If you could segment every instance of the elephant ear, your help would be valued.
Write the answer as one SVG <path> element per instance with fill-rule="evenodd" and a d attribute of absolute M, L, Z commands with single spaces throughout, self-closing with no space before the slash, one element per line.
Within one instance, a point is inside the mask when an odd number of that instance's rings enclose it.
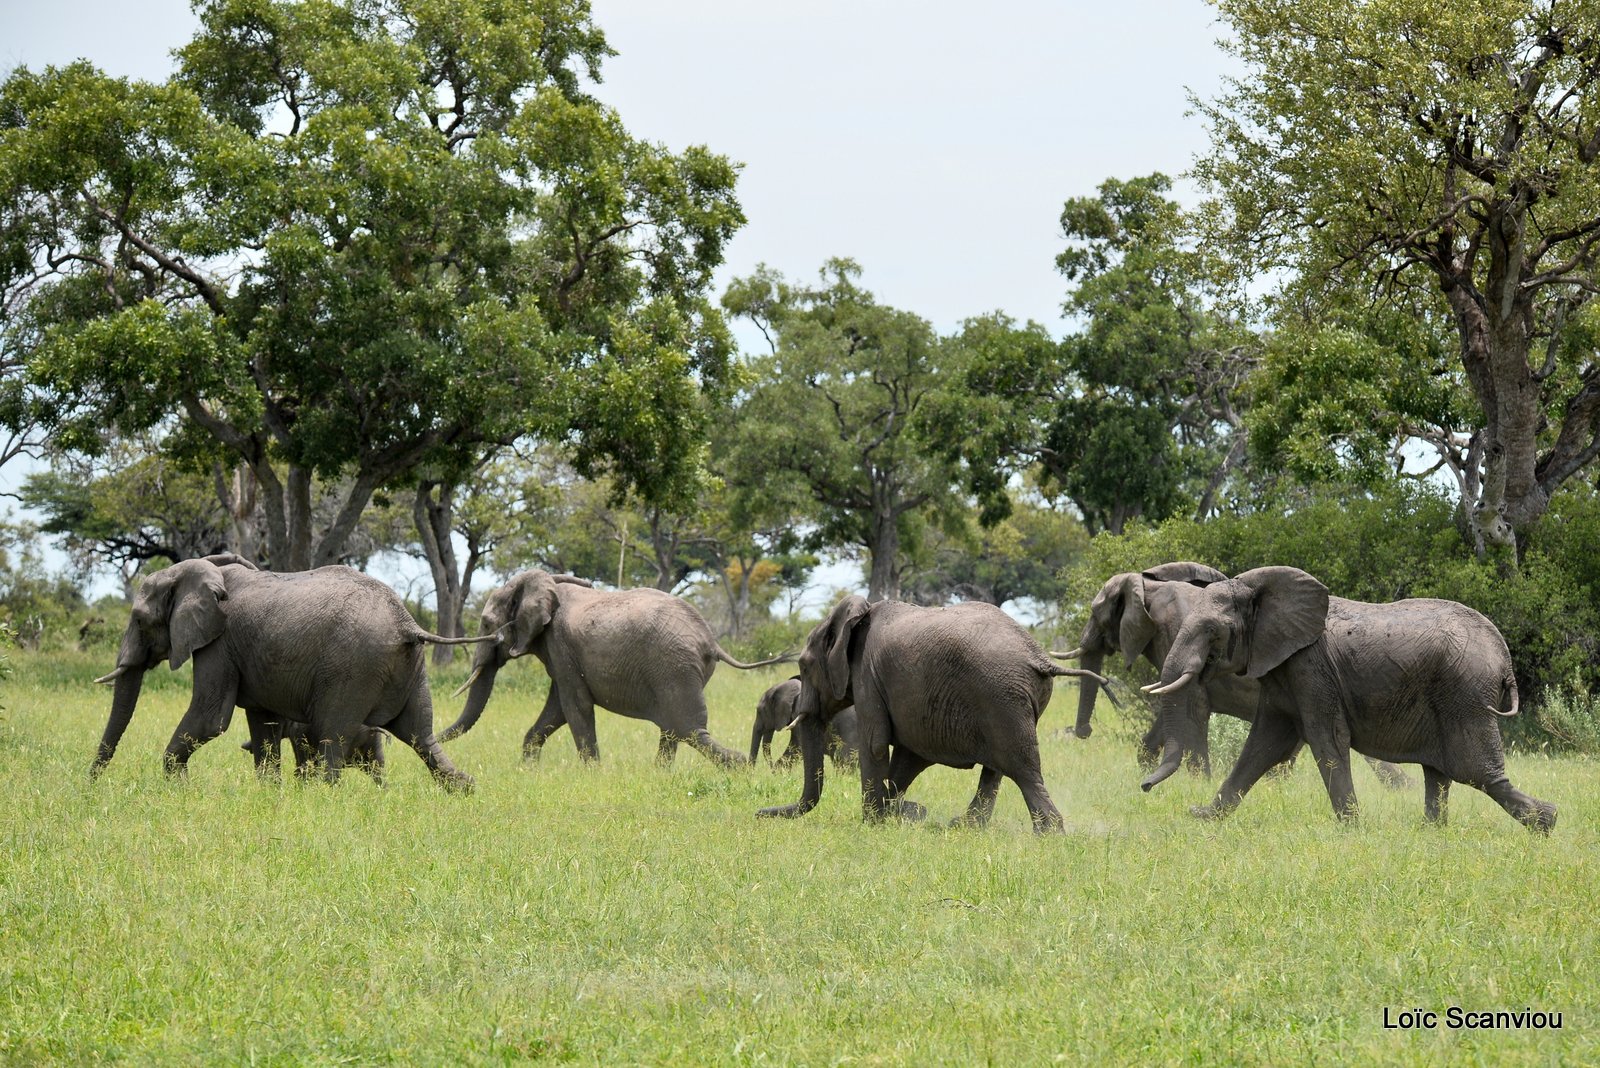
<path fill-rule="evenodd" d="M 1329 592 L 1326 586 L 1302 570 L 1285 566 L 1270 566 L 1245 572 L 1233 580 L 1249 590 L 1251 622 L 1247 624 L 1250 646 L 1245 674 L 1258 679 L 1280 665 L 1290 656 L 1320 639 L 1324 635 L 1329 604 Z"/>
<path fill-rule="evenodd" d="M 833 699 L 843 700 L 850 688 L 849 646 L 856 627 L 864 622 L 870 610 L 870 604 L 860 595 L 852 595 L 839 603 L 832 612 L 827 624 L 827 647 L 825 657 L 828 681 Z"/>
<path fill-rule="evenodd" d="M 1202 587 L 1210 584 L 1227 580 L 1226 574 L 1207 565 L 1189 561 L 1181 561 L 1159 565 L 1144 571 L 1143 577 L 1150 580 L 1173 582 L 1185 582 Z"/>
<path fill-rule="evenodd" d="M 1116 646 L 1122 651 L 1127 665 L 1131 667 L 1156 635 L 1156 626 L 1147 609 L 1142 576 L 1129 572 L 1116 575 L 1104 585 L 1090 608 L 1093 621 L 1107 637 L 1115 634 Z"/>
<path fill-rule="evenodd" d="M 176 671 L 193 653 L 221 637 L 226 625 L 226 616 L 221 604 L 228 597 L 221 569 L 209 561 L 201 559 L 185 561 L 168 570 L 173 574 L 172 603 L 169 617 L 170 667 Z"/>
<path fill-rule="evenodd" d="M 521 656 L 530 652 L 533 643 L 549 625 L 559 604 L 556 582 L 548 573 L 538 570 L 522 572 L 514 581 L 512 614 L 508 624 L 508 651 L 511 656 Z"/>

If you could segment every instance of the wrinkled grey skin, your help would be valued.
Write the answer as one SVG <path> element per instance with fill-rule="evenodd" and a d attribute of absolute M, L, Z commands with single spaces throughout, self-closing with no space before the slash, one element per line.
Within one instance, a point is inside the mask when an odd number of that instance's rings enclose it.
<path fill-rule="evenodd" d="M 284 575 L 261 571 L 234 557 L 187 560 L 148 577 L 139 588 L 118 654 L 116 669 L 99 681 L 115 685 L 112 710 L 90 774 L 97 776 L 111 759 L 134 710 L 145 672 L 164 659 L 175 669 L 194 657 L 194 685 L 190 705 L 167 747 L 164 762 L 169 773 L 183 774 L 195 749 L 225 731 L 237 706 L 251 709 L 264 721 L 304 723 L 318 747 L 325 777 L 336 782 L 347 750 L 370 728 L 383 728 L 414 749 L 440 783 L 450 789 L 469 789 L 473 780 L 453 766 L 433 738 L 432 704 L 421 650 L 424 642 L 461 643 L 422 632 L 391 588 L 343 565 Z"/>
<path fill-rule="evenodd" d="M 1451 781 L 1483 790 L 1511 815 L 1531 828 L 1547 832 L 1556 822 L 1556 807 L 1518 791 L 1506 777 L 1498 718 L 1517 713 L 1517 689 L 1506 644 L 1494 624 L 1473 609 L 1451 601 L 1419 598 L 1378 605 L 1329 596 L 1326 586 L 1304 572 L 1291 567 L 1265 567 L 1206 587 L 1202 598 L 1185 619 L 1154 688 L 1173 694 L 1222 674 L 1241 674 L 1261 681 L 1260 706 L 1240 756 L 1211 804 L 1193 810 L 1202 819 L 1231 813 L 1254 783 L 1304 741 L 1311 749 L 1336 814 L 1344 819 L 1357 813 L 1349 759 L 1350 749 L 1381 759 L 1424 766 L 1426 817 L 1443 823 Z M 1179 727 L 1164 719 L 1163 734 L 1170 742 Z M 1177 762 L 1174 757 L 1159 770 L 1171 775 Z"/>
<path fill-rule="evenodd" d="M 758 752 L 765 753 L 768 764 L 785 770 L 801 757 L 799 738 L 791 733 L 788 745 L 774 763 L 770 751 L 770 741 L 777 731 L 787 729 L 798 716 L 797 704 L 801 686 L 799 677 L 795 676 L 768 689 L 758 702 L 751 739 L 750 762 L 755 763 Z M 838 769 L 856 765 L 858 757 L 858 729 L 853 706 L 842 710 L 828 722 L 824 750 Z"/>
<path fill-rule="evenodd" d="M 281 777 L 281 745 L 288 740 L 295 761 L 297 777 L 306 778 L 319 768 L 321 742 L 313 740 L 308 724 L 277 719 L 258 710 L 245 709 L 251 737 L 241 747 L 252 756 L 257 773 L 261 777 L 275 780 Z M 384 731 L 363 726 L 345 746 L 342 765 L 356 767 L 366 772 L 378 784 L 383 786 L 386 764 Z"/>
<path fill-rule="evenodd" d="M 801 687 L 794 730 L 800 738 L 804 772 L 802 796 L 796 804 L 760 810 L 758 816 L 794 818 L 812 809 L 822 795 L 825 727 L 842 709 L 853 704 L 857 713 L 864 819 L 874 823 L 903 808 L 900 801 L 916 776 L 932 763 L 965 769 L 982 764 L 979 786 L 963 821 L 980 827 L 989 820 L 1002 776 L 1011 778 L 1023 792 L 1036 832 L 1061 831 L 1064 823 L 1043 782 L 1037 738 L 1037 721 L 1051 698 L 1054 677 L 1087 673 L 1058 667 L 1022 628 L 992 604 L 966 603 L 944 608 L 926 608 L 895 602 L 870 603 L 856 595 L 843 599 L 809 636 L 799 661 Z"/>
<path fill-rule="evenodd" d="M 524 760 L 536 761 L 547 738 L 563 725 L 570 726 L 579 755 L 586 760 L 599 759 L 593 707 L 656 723 L 661 732 L 657 760 L 670 765 L 682 740 L 719 765 L 747 764 L 744 756 L 720 744 L 709 734 L 703 690 L 719 660 L 743 670 L 783 661 L 785 656 L 745 665 L 722 650 L 704 619 L 689 603 L 656 589 L 595 590 L 584 581 L 536 570 L 522 571 L 488 596 L 481 618 L 480 633 L 495 640 L 475 649 L 467 703 L 457 720 L 440 735 L 446 742 L 472 729 L 490 698 L 497 671 L 513 658 L 535 654 L 552 680 L 545 706 L 523 741 Z"/>
<path fill-rule="evenodd" d="M 1203 596 L 1203 584 L 1226 581 L 1227 575 L 1206 565 L 1185 561 L 1160 565 L 1141 573 L 1121 573 L 1108 579 L 1094 599 L 1077 654 L 1051 654 L 1078 660 L 1084 668 L 1100 673 L 1107 653 L 1121 652 L 1128 668 L 1142 655 L 1159 672 L 1188 612 Z M 1161 714 L 1170 715 L 1180 729 L 1173 736 L 1190 769 L 1209 775 L 1209 721 L 1212 713 L 1226 714 L 1248 722 L 1253 721 L 1260 694 L 1259 682 L 1241 675 L 1221 674 L 1162 699 L 1176 704 L 1170 712 L 1159 713 L 1139 743 L 1139 765 L 1152 769 L 1162 757 Z M 1089 738 L 1098 685 L 1090 677 L 1081 683 L 1075 733 L 1079 738 Z M 1398 789 L 1411 785 L 1409 777 L 1394 764 L 1368 759 L 1383 785 Z"/>

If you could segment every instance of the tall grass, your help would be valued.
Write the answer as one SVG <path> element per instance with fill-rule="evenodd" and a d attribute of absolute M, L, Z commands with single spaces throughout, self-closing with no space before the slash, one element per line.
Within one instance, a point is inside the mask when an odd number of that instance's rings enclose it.
<path fill-rule="evenodd" d="M 796 797 L 799 772 L 721 771 L 685 746 L 671 770 L 656 768 L 654 728 L 599 711 L 600 766 L 580 765 L 566 731 L 554 736 L 535 771 L 521 768 L 517 751 L 545 691 L 537 664 L 509 668 L 478 728 L 448 748 L 479 785 L 467 798 L 439 791 L 414 755 L 392 746 L 387 789 L 352 773 L 339 785 L 257 782 L 240 750 L 243 721 L 195 756 L 187 783 L 164 779 L 158 755 L 188 701 L 186 673 L 156 672 L 110 771 L 91 787 L 85 773 L 110 695 L 88 683 L 106 664 L 70 655 L 19 656 L 0 728 L 0 933 L 0 1058 L 10 1063 L 498 1064 L 543 1061 L 615 1064 L 1227 1063 L 1595 1063 L 1600 862 L 1594 828 L 1600 771 L 1589 759 L 1516 755 L 1512 779 L 1562 809 L 1552 837 L 1529 835 L 1481 794 L 1457 786 L 1448 828 L 1422 827 L 1420 790 L 1390 794 L 1358 763 L 1361 822 L 1337 825 L 1312 762 L 1261 784 L 1229 822 L 1200 825 L 1185 814 L 1212 786 L 1184 773 L 1144 796 L 1128 747 L 1111 727 L 1084 743 L 1057 736 L 1074 704 L 1065 686 L 1042 723 L 1047 781 L 1070 826 L 1066 836 L 1034 838 L 1018 792 L 1007 784 L 989 830 L 946 829 L 974 789 L 976 772 L 932 768 L 912 790 L 931 810 L 925 825 L 862 826 L 857 781 L 832 773 L 820 808 L 797 822 L 755 821 L 754 809 Z M 1385 1031 L 1384 1008 L 1561 1010 L 1561 1032 Z M 756 696 L 784 673 L 721 668 L 709 687 L 714 735 L 743 751 Z M 454 718 L 459 668 L 435 678 L 438 720 Z"/>

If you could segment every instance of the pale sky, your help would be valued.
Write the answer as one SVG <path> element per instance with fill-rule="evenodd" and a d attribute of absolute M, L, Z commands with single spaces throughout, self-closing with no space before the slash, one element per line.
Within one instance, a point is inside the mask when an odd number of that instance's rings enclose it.
<path fill-rule="evenodd" d="M 967 317 L 998 310 L 1062 334 L 1063 281 L 1054 269 L 1061 206 L 1068 197 L 1092 195 L 1100 181 L 1161 171 L 1178 178 L 1205 146 L 1205 127 L 1188 112 L 1190 93 L 1213 96 L 1229 63 L 1214 43 L 1221 32 L 1204 0 L 1001 0 L 982 6 L 937 0 L 593 0 L 594 16 L 618 54 L 607 63 L 597 95 L 616 108 L 630 131 L 676 149 L 700 143 L 745 165 L 737 191 L 749 223 L 731 242 L 717 288 L 765 263 L 793 278 L 809 279 L 830 256 L 851 256 L 864 267 L 863 282 L 882 301 L 919 314 L 947 333 Z M 111 74 L 157 80 L 172 72 L 171 50 L 187 42 L 197 24 L 186 0 L 0 0 L 0 68 L 62 64 L 84 56 Z M 854 564 L 829 567 L 818 582 L 850 582 Z M 0 492 L 20 484 L 24 464 L 0 470 Z"/>
<path fill-rule="evenodd" d="M 865 285 L 888 303 L 920 314 L 946 332 L 969 316 L 999 310 L 1062 333 L 1063 281 L 1054 270 L 1060 208 L 1067 197 L 1090 195 L 1106 177 L 1129 178 L 1159 170 L 1178 177 L 1205 145 L 1204 125 L 1188 111 L 1187 90 L 1212 96 L 1228 63 L 1213 43 L 1220 32 L 1204 0 L 1002 0 L 982 6 L 934 0 L 593 0 L 594 15 L 618 54 L 607 63 L 598 96 L 617 108 L 630 131 L 676 148 L 699 143 L 744 164 L 738 193 L 749 222 L 733 241 L 718 286 L 764 262 L 793 278 L 810 278 L 829 256 L 849 256 L 863 264 Z M 41 66 L 85 57 L 113 74 L 160 80 L 172 70 L 170 51 L 188 40 L 196 24 L 186 0 L 0 0 L 0 67 Z"/>

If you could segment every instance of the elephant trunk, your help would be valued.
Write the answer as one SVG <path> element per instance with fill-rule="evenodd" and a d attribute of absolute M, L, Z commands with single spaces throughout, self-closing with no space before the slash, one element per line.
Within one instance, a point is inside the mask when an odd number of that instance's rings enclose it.
<path fill-rule="evenodd" d="M 123 734 L 129 724 L 141 691 L 144 672 L 143 668 L 128 668 L 115 678 L 115 687 L 110 715 L 90 771 L 91 780 L 97 777 L 112 758 Z"/>
<path fill-rule="evenodd" d="M 796 804 L 762 809 L 757 812 L 758 817 L 796 818 L 813 809 L 820 799 L 824 782 L 824 756 L 827 728 L 822 718 L 819 698 L 815 690 L 806 685 L 796 703 L 799 715 L 792 728 L 800 743 L 804 771 L 802 795 Z"/>
<path fill-rule="evenodd" d="M 773 732 L 764 728 L 762 720 L 758 717 L 754 724 L 752 732 L 749 759 L 752 765 L 756 762 L 759 753 L 765 751 L 770 764 L 770 743 Z"/>
<path fill-rule="evenodd" d="M 1168 735 L 1162 754 L 1161 763 L 1140 784 L 1143 791 L 1148 792 L 1176 772 L 1181 764 L 1182 756 L 1182 745 L 1175 735 Z"/>
<path fill-rule="evenodd" d="M 465 706 L 457 719 L 436 737 L 440 743 L 447 742 L 465 733 L 473 727 L 481 715 L 491 695 L 498 669 L 496 665 L 490 662 L 475 670 Z"/>
<path fill-rule="evenodd" d="M 1078 738 L 1089 738 L 1092 733 L 1091 721 L 1099 690 L 1098 682 L 1094 676 L 1084 676 L 1079 678 L 1079 695 L 1076 724 L 1074 732 Z M 1102 669 L 1104 660 L 1104 653 L 1102 649 L 1085 647 L 1080 660 L 1080 667 L 1099 675 Z"/>
<path fill-rule="evenodd" d="M 1206 753 L 1205 738 L 1209 717 L 1202 714 L 1194 692 L 1174 694 L 1164 698 L 1158 719 L 1159 735 L 1163 740 L 1160 763 L 1141 783 L 1141 787 L 1146 793 L 1178 771 L 1185 753 Z"/>

